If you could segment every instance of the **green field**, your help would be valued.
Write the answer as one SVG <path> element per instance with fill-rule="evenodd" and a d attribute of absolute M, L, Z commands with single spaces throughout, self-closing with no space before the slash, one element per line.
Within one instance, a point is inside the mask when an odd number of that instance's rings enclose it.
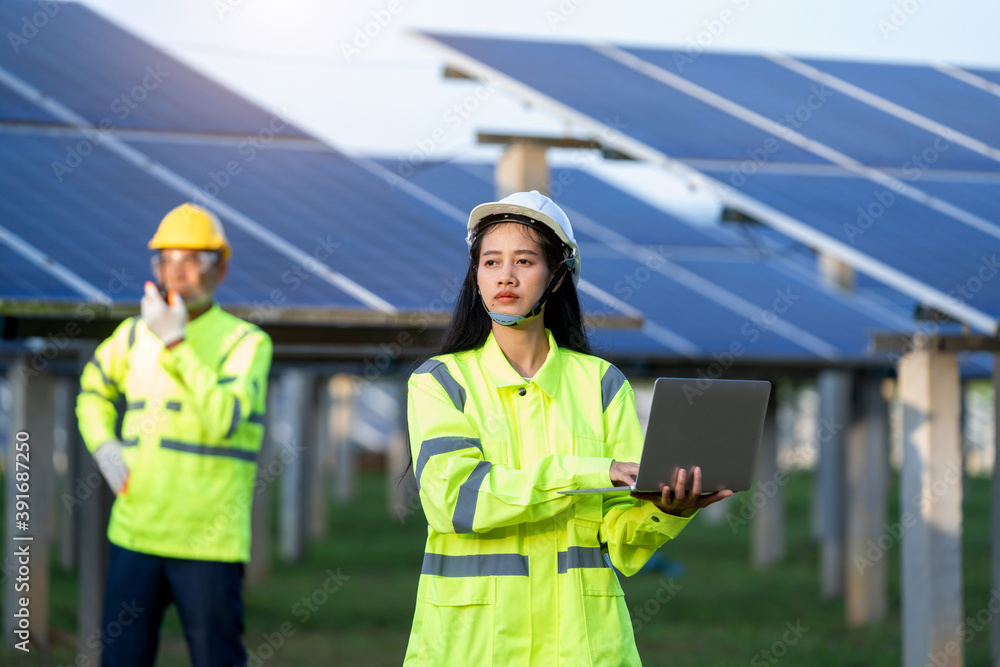
<path fill-rule="evenodd" d="M 686 574 L 674 581 L 676 594 L 661 605 L 655 594 L 669 583 L 658 574 L 640 574 L 624 581 L 628 604 L 637 622 L 639 649 L 646 665 L 697 666 L 766 665 L 775 664 L 845 667 L 899 666 L 900 662 L 899 552 L 896 546 L 887 555 L 890 574 L 890 612 L 878 627 L 854 629 L 845 626 L 842 600 L 819 600 L 818 554 L 809 532 L 810 476 L 794 475 L 787 486 L 787 560 L 763 572 L 749 566 L 747 527 L 734 532 L 727 522 L 713 525 L 698 519 L 664 550 L 686 567 Z M 411 619 L 426 527 L 419 512 L 403 524 L 386 514 L 383 477 L 370 474 L 363 478 L 360 500 L 346 507 L 331 507 L 329 537 L 312 546 L 303 564 L 276 566 L 271 580 L 247 589 L 247 647 L 268 667 L 328 665 L 398 665 L 402 660 Z M 965 613 L 972 616 L 987 605 L 989 594 L 989 479 L 970 479 L 966 499 L 964 537 Z M 54 568 L 52 610 L 54 644 L 48 655 L 25 655 L 8 649 L 0 655 L 0 663 L 12 667 L 73 665 L 75 658 L 76 579 Z M 171 613 L 166 624 L 158 666 L 187 665 L 186 649 L 176 617 Z M 989 632 L 984 629 L 966 645 L 966 665 L 986 665 L 989 661 Z M 764 652 L 781 639 L 791 623 L 802 636 L 793 645 L 776 647 L 785 656 L 773 663 Z M 329 571 L 338 576 L 342 586 L 328 597 L 323 589 Z M 898 517 L 895 487 L 889 517 Z"/>

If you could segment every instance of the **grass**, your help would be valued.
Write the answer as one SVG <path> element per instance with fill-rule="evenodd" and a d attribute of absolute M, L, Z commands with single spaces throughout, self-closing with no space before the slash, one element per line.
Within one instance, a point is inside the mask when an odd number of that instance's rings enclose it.
<path fill-rule="evenodd" d="M 733 530 L 727 522 L 713 524 L 699 518 L 665 548 L 667 556 L 684 564 L 687 573 L 675 581 L 680 590 L 663 605 L 654 596 L 663 583 L 659 574 L 640 574 L 624 581 L 627 603 L 637 622 L 637 644 L 646 665 L 698 666 L 773 665 L 764 651 L 780 640 L 791 622 L 803 635 L 779 662 L 791 665 L 850 667 L 898 666 L 901 662 L 899 548 L 894 545 L 889 552 L 889 612 L 882 624 L 854 629 L 845 624 L 843 600 L 820 600 L 817 549 L 809 534 L 811 476 L 796 473 L 787 485 L 787 556 L 783 563 L 760 572 L 749 565 L 748 527 Z M 326 665 L 400 665 L 406 647 L 426 527 L 418 510 L 404 525 L 386 512 L 384 481 L 380 475 L 368 474 L 361 480 L 359 501 L 330 508 L 328 537 L 313 544 L 302 564 L 276 564 L 270 580 L 247 587 L 246 646 L 267 667 Z M 964 583 L 966 616 L 985 608 L 989 595 L 990 479 L 970 478 L 966 497 L 964 535 Z M 76 578 L 54 566 L 52 588 L 53 645 L 46 654 L 0 650 L 0 663 L 13 667 L 74 665 L 75 656 Z M 158 666 L 169 667 L 189 664 L 177 615 L 170 611 L 165 625 Z M 978 632 L 965 647 L 967 665 L 989 664 L 989 631 Z M 897 487 L 891 493 L 890 522 L 898 518 Z"/>

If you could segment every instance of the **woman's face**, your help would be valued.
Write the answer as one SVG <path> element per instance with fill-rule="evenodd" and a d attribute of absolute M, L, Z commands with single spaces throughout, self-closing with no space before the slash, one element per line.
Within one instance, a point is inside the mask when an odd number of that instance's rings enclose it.
<path fill-rule="evenodd" d="M 483 299 L 490 311 L 503 314 L 524 316 L 538 301 L 554 275 L 546 263 L 544 253 L 539 243 L 535 241 L 528 228 L 518 223 L 500 223 L 488 230 L 483 238 L 477 273 L 477 283 Z"/>

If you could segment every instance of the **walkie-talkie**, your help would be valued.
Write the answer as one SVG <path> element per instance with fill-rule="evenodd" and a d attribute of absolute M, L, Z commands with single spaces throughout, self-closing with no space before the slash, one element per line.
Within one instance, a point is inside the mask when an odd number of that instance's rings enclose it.
<path fill-rule="evenodd" d="M 168 295 L 170 291 L 166 287 L 160 284 L 156 285 L 161 296 L 164 301 L 169 303 Z"/>

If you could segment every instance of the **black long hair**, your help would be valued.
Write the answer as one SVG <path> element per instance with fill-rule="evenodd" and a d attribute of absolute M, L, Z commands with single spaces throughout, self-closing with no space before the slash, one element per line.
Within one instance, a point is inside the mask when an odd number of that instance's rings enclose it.
<path fill-rule="evenodd" d="M 478 267 L 482 245 L 486 230 L 498 224 L 518 224 L 542 249 L 546 263 L 550 271 L 555 273 L 564 259 L 564 244 L 549 228 L 542 226 L 531 226 L 517 222 L 491 222 L 480 225 L 475 231 L 474 241 L 470 250 L 470 263 L 448 326 L 443 334 L 440 346 L 435 355 L 446 354 L 479 348 L 485 343 L 492 329 L 492 322 L 479 295 L 477 280 Z M 577 291 L 571 275 L 566 275 L 560 287 L 547 299 L 544 313 L 545 325 L 552 333 L 557 345 L 587 354 L 592 353 L 582 315 Z"/>

